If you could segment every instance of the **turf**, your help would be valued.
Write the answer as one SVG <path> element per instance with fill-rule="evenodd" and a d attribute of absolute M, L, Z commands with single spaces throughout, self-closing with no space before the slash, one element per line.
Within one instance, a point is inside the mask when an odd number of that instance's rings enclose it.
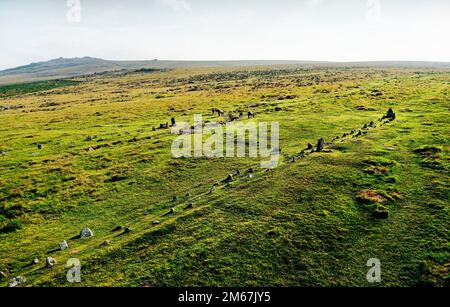
<path fill-rule="evenodd" d="M 450 72 L 445 70 L 383 68 L 307 67 L 280 67 L 175 69 L 170 71 L 81 77 L 53 89 L 41 85 L 1 96 L 0 105 L 22 107 L 1 109 L 0 148 L 0 269 L 9 277 L 20 275 L 27 277 L 26 286 L 405 286 L 449 286 L 450 246 L 449 237 L 449 98 Z M 282 156 L 280 166 L 270 172 L 259 168 L 260 157 L 239 159 L 173 158 L 170 149 L 175 136 L 165 129 L 153 129 L 175 117 L 177 121 L 193 122 L 193 114 L 202 114 L 205 121 L 225 120 L 211 113 L 212 106 L 228 112 L 250 110 L 256 113 L 255 122 L 279 121 Z M 82 263 L 82 283 L 73 285 L 66 281 L 66 260 L 77 257 Z M 366 261 L 371 258 L 379 258 L 382 265 L 382 283 L 368 284 Z M 299 155 L 308 143 L 316 144 L 320 137 L 326 140 L 326 151 Z M 230 185 L 220 184 L 213 195 L 208 193 L 213 184 L 239 168 L 241 172 Z M 377 121 L 390 107 L 396 112 L 396 120 L 383 124 Z M 86 239 L 75 238 L 86 225 L 94 231 L 94 237 Z M 54 268 L 45 268 L 45 259 L 49 255 L 59 262 Z M 112 232 L 117 225 L 131 228 L 130 233 Z M 66 239 L 70 249 L 58 252 L 58 243 Z M 353 130 L 365 132 L 360 136 L 341 136 Z M 245 173 L 251 166 L 257 171 L 252 179 Z M 373 120 L 377 128 L 361 129 Z M 35 256 L 41 260 L 37 265 L 30 265 Z M 170 208 L 175 208 L 174 214 L 166 215 Z M 189 202 L 194 208 L 184 209 Z"/>
<path fill-rule="evenodd" d="M 66 87 L 66 86 L 78 84 L 78 82 L 71 80 L 53 80 L 51 81 L 40 81 L 24 83 L 4 85 L 0 85 L 0 97 L 11 97 L 31 93 L 40 92 L 60 87 Z"/>

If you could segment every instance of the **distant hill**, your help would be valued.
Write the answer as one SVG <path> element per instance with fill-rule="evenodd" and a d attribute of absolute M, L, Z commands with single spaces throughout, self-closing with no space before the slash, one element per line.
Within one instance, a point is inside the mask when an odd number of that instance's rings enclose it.
<path fill-rule="evenodd" d="M 146 69 L 163 69 L 197 67 L 232 67 L 247 66 L 270 65 L 312 65 L 335 66 L 362 66 L 385 67 L 409 67 L 450 68 L 450 63 L 430 62 L 354 62 L 342 63 L 307 61 L 289 61 L 277 60 L 273 61 L 269 60 L 265 61 L 260 60 L 248 61 L 180 61 L 153 60 L 143 61 L 114 61 L 88 57 L 80 58 L 60 58 L 47 61 L 34 63 L 27 65 L 0 71 L 0 84 L 7 84 L 56 79 L 66 78 L 111 71 Z"/>
<path fill-rule="evenodd" d="M 187 67 L 215 67 L 238 66 L 269 65 L 298 64 L 314 63 L 315 62 L 295 61 L 162 61 L 158 60 L 140 61 L 114 61 L 88 57 L 81 58 L 60 58 L 47 61 L 34 63 L 27 65 L 0 71 L 0 84 L 14 83 L 56 79 L 80 76 L 89 74 L 113 71 L 128 70 L 147 69 L 151 68 L 158 69 L 165 69 Z"/>

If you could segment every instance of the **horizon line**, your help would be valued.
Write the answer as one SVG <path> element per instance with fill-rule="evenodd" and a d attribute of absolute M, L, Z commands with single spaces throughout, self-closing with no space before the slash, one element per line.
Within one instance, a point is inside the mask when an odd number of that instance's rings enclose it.
<path fill-rule="evenodd" d="M 0 71 L 10 70 L 34 64 L 49 62 L 54 60 L 63 59 L 69 60 L 74 59 L 80 59 L 87 58 L 100 60 L 114 62 L 149 62 L 153 61 L 164 62 L 243 62 L 247 61 L 254 62 L 293 62 L 315 63 L 332 64 L 341 64 L 374 63 L 393 63 L 397 62 L 402 63 L 431 63 L 450 64 L 450 61 L 432 60 L 358 60 L 310 60 L 288 59 L 200 59 L 160 59 L 156 58 L 150 59 L 109 59 L 92 56 L 76 56 L 74 57 L 58 57 L 40 61 L 29 62 L 26 64 L 4 68 L 0 68 Z"/>

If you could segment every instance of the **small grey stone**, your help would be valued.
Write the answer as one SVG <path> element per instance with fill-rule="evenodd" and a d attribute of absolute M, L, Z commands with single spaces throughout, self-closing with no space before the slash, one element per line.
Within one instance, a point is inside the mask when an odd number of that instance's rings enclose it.
<path fill-rule="evenodd" d="M 86 227 L 81 230 L 80 235 L 81 238 L 85 238 L 92 237 L 94 234 L 92 230 Z"/>
<path fill-rule="evenodd" d="M 63 251 L 69 248 L 68 244 L 65 240 L 61 242 L 60 243 L 60 249 Z"/>
<path fill-rule="evenodd" d="M 213 194 L 215 192 L 216 188 L 216 186 L 213 186 L 210 190 L 209 194 Z"/>
<path fill-rule="evenodd" d="M 47 257 L 46 260 L 46 266 L 49 267 L 53 267 L 57 262 L 54 258 L 50 257 Z"/>

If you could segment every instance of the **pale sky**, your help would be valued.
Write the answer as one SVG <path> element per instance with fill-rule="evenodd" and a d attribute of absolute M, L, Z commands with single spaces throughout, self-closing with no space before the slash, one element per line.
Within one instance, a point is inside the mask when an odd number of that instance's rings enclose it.
<path fill-rule="evenodd" d="M 89 56 L 115 60 L 150 60 L 155 58 L 169 60 L 300 60 L 345 61 L 401 60 L 443 61 L 450 62 L 450 0 L 78 0 L 0 0 L 0 69 L 61 57 L 76 57 Z M 80 18 L 77 22 L 76 2 L 81 4 Z M 71 10 L 68 3 L 76 6 Z"/>

